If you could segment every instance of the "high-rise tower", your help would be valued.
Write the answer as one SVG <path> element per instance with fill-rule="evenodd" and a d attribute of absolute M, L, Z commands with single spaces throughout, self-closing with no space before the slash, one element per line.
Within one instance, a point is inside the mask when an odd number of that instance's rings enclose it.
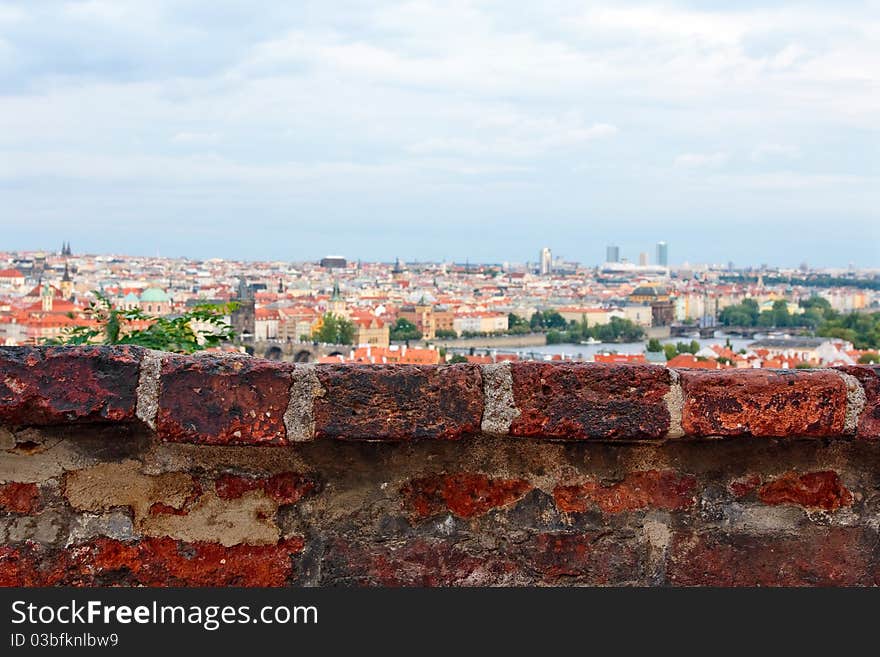
<path fill-rule="evenodd" d="M 545 247 L 541 249 L 539 256 L 539 273 L 542 275 L 549 275 L 552 271 L 552 254 L 549 247 Z"/>
<path fill-rule="evenodd" d="M 659 266 L 668 267 L 668 244 L 664 241 L 659 241 L 656 246 L 656 261 Z"/>

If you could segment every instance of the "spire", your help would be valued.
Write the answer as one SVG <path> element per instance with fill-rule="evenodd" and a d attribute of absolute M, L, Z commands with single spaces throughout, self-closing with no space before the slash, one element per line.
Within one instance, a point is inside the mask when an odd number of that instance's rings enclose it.
<path fill-rule="evenodd" d="M 69 269 L 68 264 L 65 260 L 65 264 L 64 273 L 62 278 L 62 282 L 70 282 L 71 280 L 69 272 Z"/>
<path fill-rule="evenodd" d="M 237 298 L 240 300 L 250 300 L 252 297 L 252 291 L 250 287 L 247 283 L 243 275 L 239 280 Z"/>
<path fill-rule="evenodd" d="M 331 298 L 332 301 L 338 301 L 342 300 L 342 298 L 338 282 L 338 279 L 334 279 L 334 283 L 333 290 Z"/>

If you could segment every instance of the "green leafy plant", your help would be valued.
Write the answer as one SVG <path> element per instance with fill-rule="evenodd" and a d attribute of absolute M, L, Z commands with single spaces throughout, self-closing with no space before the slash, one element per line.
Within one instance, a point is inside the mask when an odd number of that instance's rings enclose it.
<path fill-rule="evenodd" d="M 135 345 L 158 350 L 182 353 L 189 353 L 217 346 L 234 339 L 236 333 L 223 317 L 235 310 L 238 304 L 234 302 L 221 305 L 202 304 L 185 313 L 172 317 L 159 317 L 147 315 L 140 309 L 123 310 L 114 307 L 110 299 L 100 292 L 93 292 L 97 300 L 90 302 L 85 312 L 94 325 L 70 327 L 60 338 L 44 341 L 48 345 L 78 345 L 91 344 L 114 345 L 122 344 Z M 150 322 L 145 328 L 133 328 L 133 322 Z M 194 322 L 206 327 L 193 326 Z"/>
<path fill-rule="evenodd" d="M 419 340 L 422 338 L 422 334 L 418 329 L 416 325 L 404 318 L 398 318 L 395 324 L 390 330 L 390 340 L 397 341 Z"/>
<path fill-rule="evenodd" d="M 355 327 L 353 323 L 342 316 L 327 312 L 323 316 L 320 329 L 313 334 L 314 339 L 320 342 L 328 344 L 340 344 L 349 345 L 353 343 L 355 335 Z"/>

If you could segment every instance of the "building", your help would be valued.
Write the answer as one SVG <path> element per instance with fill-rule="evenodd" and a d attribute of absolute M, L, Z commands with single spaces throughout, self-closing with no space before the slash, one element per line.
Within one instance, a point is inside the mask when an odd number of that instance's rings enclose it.
<path fill-rule="evenodd" d="M 433 316 L 435 336 L 438 331 L 445 332 L 454 331 L 454 325 L 455 313 L 447 307 L 443 306 L 435 306 L 433 309 Z"/>
<path fill-rule="evenodd" d="M 69 300 L 73 297 L 73 282 L 69 272 L 69 268 L 67 262 L 65 262 L 64 272 L 60 286 L 63 298 Z"/>
<path fill-rule="evenodd" d="M 508 330 L 508 315 L 503 313 L 485 312 L 471 312 L 469 313 L 461 313 L 456 315 L 453 322 L 453 328 L 460 336 L 464 333 L 489 333 L 502 332 Z"/>
<path fill-rule="evenodd" d="M 651 326 L 658 327 L 670 326 L 674 322 L 675 316 L 675 303 L 671 300 L 658 300 L 650 303 L 651 315 L 652 319 Z"/>
<path fill-rule="evenodd" d="M 25 277 L 23 273 L 17 269 L 6 269 L 0 270 L 0 288 L 8 288 L 17 289 L 24 285 L 25 281 Z"/>
<path fill-rule="evenodd" d="M 552 273 L 552 254 L 549 247 L 545 247 L 541 249 L 539 256 L 539 273 L 546 276 Z"/>
<path fill-rule="evenodd" d="M 766 338 L 749 344 L 748 348 L 762 356 L 779 357 L 814 364 L 852 364 L 852 359 L 847 356 L 846 352 L 852 350 L 853 345 L 847 341 L 834 338 L 816 337 L 791 337 L 787 338 Z"/>
<path fill-rule="evenodd" d="M 239 279 L 238 291 L 236 299 L 237 306 L 231 314 L 231 325 L 238 339 L 252 339 L 255 333 L 255 301 L 253 291 L 243 277 Z"/>
<path fill-rule="evenodd" d="M 609 324 L 612 316 L 622 316 L 618 309 L 612 308 L 571 306 L 564 306 L 556 309 L 566 322 L 572 322 L 579 323 L 585 320 L 587 327 Z"/>
<path fill-rule="evenodd" d="M 664 241 L 659 241 L 656 246 L 656 263 L 663 267 L 668 267 L 668 244 Z"/>
<path fill-rule="evenodd" d="M 255 321 L 254 340 L 273 340 L 278 339 L 279 322 L 280 318 L 277 310 L 269 308 L 256 308 L 255 313 Z"/>
<path fill-rule="evenodd" d="M 406 304 L 400 307 L 398 318 L 407 320 L 418 328 L 424 339 L 430 340 L 435 338 L 436 332 L 436 325 L 434 319 L 434 315 L 433 306 L 421 300 L 418 304 Z"/>
<path fill-rule="evenodd" d="M 148 314 L 159 316 L 167 315 L 171 313 L 171 300 L 164 290 L 156 287 L 149 287 L 140 295 L 139 302 L 139 306 L 142 311 Z"/>
<path fill-rule="evenodd" d="M 406 364 L 435 365 L 440 363 L 440 352 L 432 348 L 411 348 L 404 346 L 393 345 L 389 347 L 361 346 L 352 350 L 348 356 L 338 355 L 322 357 L 318 363 L 359 364 Z"/>
<path fill-rule="evenodd" d="M 665 286 L 657 285 L 644 285 L 636 288 L 629 296 L 629 301 L 636 304 L 645 303 L 651 304 L 657 301 L 669 302 L 670 298 L 669 292 Z"/>
<path fill-rule="evenodd" d="M 620 251 L 618 246 L 614 245 L 608 245 L 606 248 L 606 262 L 611 263 L 616 263 L 620 262 Z"/>
<path fill-rule="evenodd" d="M 388 324 L 382 320 L 368 313 L 353 315 L 352 320 L 356 330 L 355 344 L 359 346 L 388 347 L 390 344 L 390 328 Z"/>
<path fill-rule="evenodd" d="M 646 252 L 641 252 L 639 255 L 639 266 L 644 267 L 645 267 L 649 264 L 648 259 L 648 253 Z"/>
<path fill-rule="evenodd" d="M 345 257 L 338 255 L 328 255 L 320 260 L 320 266 L 328 269 L 339 268 L 343 269 L 347 267 L 347 261 Z"/>
<path fill-rule="evenodd" d="M 332 292 L 331 297 L 327 305 L 327 311 L 337 316 L 344 317 L 348 317 L 347 306 L 343 298 L 337 281 L 334 281 L 333 291 Z"/>
<path fill-rule="evenodd" d="M 647 362 L 644 354 L 639 353 L 635 354 L 601 353 L 596 353 L 593 358 L 594 362 L 599 363 L 624 364 L 641 364 Z"/>

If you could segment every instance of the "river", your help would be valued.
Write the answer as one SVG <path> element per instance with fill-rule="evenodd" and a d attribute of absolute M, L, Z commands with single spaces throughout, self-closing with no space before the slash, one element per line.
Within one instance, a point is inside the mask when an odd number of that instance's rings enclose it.
<path fill-rule="evenodd" d="M 614 352 L 624 354 L 643 353 L 647 340 L 630 343 L 605 343 L 593 345 L 571 344 L 565 344 L 534 346 L 519 348 L 475 347 L 475 354 L 495 353 L 500 354 L 517 354 L 521 357 L 536 359 L 541 359 L 546 356 L 557 355 L 573 359 L 591 361 L 596 353 Z M 728 338 L 734 351 L 745 348 L 755 340 L 732 336 L 728 336 L 721 332 L 716 332 L 716 337 L 710 338 L 670 338 L 662 339 L 660 343 L 690 342 L 695 339 L 702 347 L 717 344 L 724 344 Z M 470 349 L 464 348 L 450 348 L 449 353 L 468 353 Z"/>

